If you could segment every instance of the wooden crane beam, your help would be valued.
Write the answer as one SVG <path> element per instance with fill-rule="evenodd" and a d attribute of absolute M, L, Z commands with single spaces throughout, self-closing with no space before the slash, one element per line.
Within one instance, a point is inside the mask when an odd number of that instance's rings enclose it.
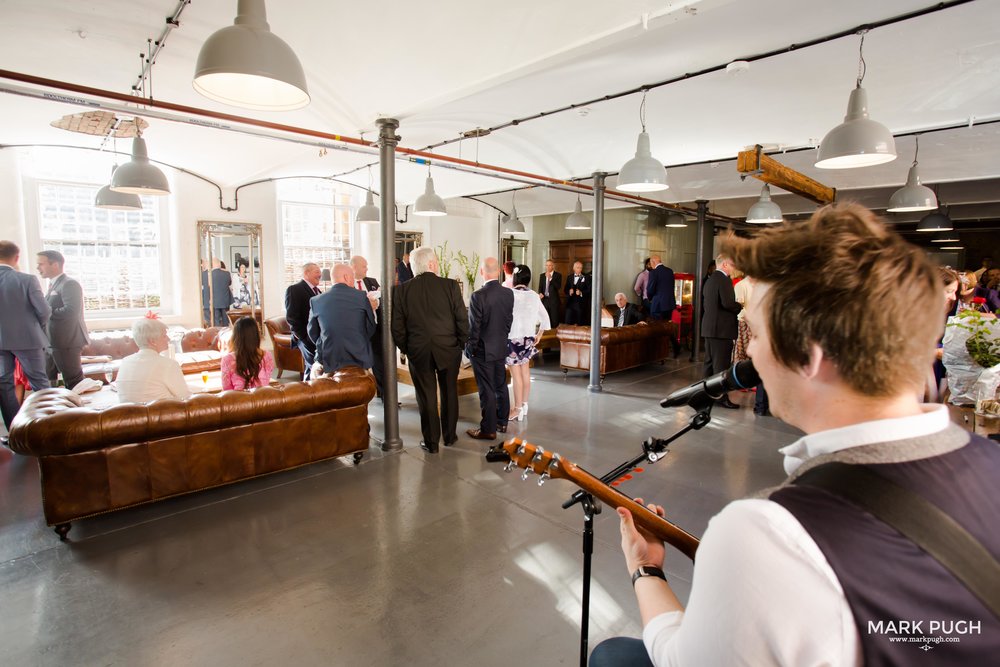
<path fill-rule="evenodd" d="M 738 154 L 737 163 L 737 169 L 741 174 L 751 176 L 757 179 L 821 204 L 833 203 L 836 196 L 836 189 L 826 186 L 799 172 L 787 167 L 764 153 L 761 146 L 757 145 L 754 149 L 743 151 Z"/>

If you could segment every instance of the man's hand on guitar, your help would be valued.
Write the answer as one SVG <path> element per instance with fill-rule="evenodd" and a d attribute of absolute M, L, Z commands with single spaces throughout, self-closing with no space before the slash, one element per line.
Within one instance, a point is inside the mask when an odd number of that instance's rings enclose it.
<path fill-rule="evenodd" d="M 665 548 L 663 542 L 635 525 L 631 512 L 622 506 L 616 510 L 619 515 L 622 540 L 621 544 L 629 574 L 633 572 L 640 566 L 646 565 L 657 567 L 662 567 L 665 557 Z M 650 503 L 646 507 L 661 517 L 666 517 L 663 507 Z M 642 504 L 642 498 L 636 498 L 635 502 Z"/>

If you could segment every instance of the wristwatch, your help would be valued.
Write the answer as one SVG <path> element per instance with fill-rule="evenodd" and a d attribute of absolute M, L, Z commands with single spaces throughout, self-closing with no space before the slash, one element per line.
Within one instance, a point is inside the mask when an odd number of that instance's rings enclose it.
<path fill-rule="evenodd" d="M 639 578 L 649 576 L 656 577 L 664 581 L 668 581 L 662 569 L 652 566 L 642 565 L 632 575 L 632 579 L 633 587 Z"/>

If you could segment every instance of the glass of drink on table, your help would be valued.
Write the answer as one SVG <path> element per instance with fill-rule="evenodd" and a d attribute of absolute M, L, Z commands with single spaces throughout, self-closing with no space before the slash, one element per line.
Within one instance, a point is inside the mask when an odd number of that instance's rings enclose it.
<path fill-rule="evenodd" d="M 204 386 L 207 387 L 207 386 L 209 379 L 209 373 L 207 370 L 202 372 L 201 377 Z"/>

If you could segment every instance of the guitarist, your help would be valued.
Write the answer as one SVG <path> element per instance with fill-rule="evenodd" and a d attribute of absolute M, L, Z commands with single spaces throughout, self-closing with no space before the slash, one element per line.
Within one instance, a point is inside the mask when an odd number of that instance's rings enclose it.
<path fill-rule="evenodd" d="M 781 451 L 789 478 L 780 486 L 730 504 L 711 520 L 699 547 L 687 611 L 663 576 L 664 545 L 637 530 L 628 509 L 618 509 L 626 567 L 633 580 L 644 629 L 642 639 L 614 638 L 595 647 L 590 666 L 627 665 L 994 665 L 1000 650 L 1000 625 L 995 582 L 1000 540 L 995 518 L 1000 515 L 1000 451 L 994 443 L 951 424 L 945 405 L 920 404 L 925 373 L 933 358 L 939 322 L 914 314 L 913 303 L 932 314 L 943 309 L 943 291 L 932 263 L 864 207 L 848 204 L 823 207 L 806 223 L 765 230 L 753 239 L 728 237 L 721 246 L 737 267 L 758 281 L 746 314 L 753 336 L 748 351 L 769 393 L 773 413 L 807 434 Z M 883 513 L 885 501 L 858 507 L 858 492 L 889 487 L 902 491 L 894 516 Z M 972 568 L 947 557 L 953 534 L 938 510 L 964 530 L 961 555 L 979 551 L 982 557 Z M 931 530 L 905 532 L 908 517 Z"/>

